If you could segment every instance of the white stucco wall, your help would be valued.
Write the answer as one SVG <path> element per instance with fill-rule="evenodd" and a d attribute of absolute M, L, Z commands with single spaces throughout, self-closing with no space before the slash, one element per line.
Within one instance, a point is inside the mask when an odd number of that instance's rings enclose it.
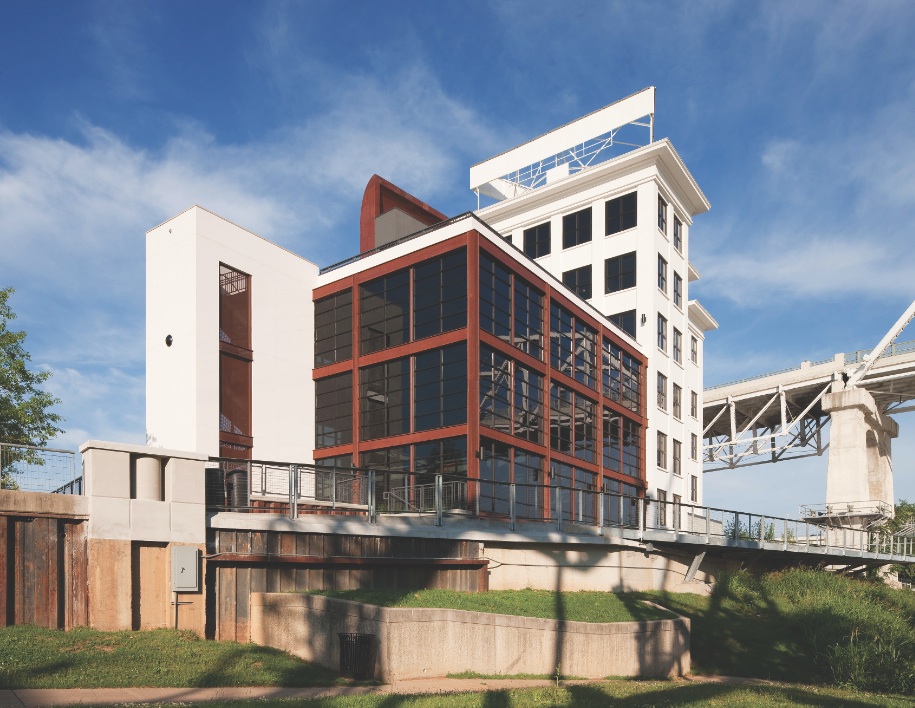
<path fill-rule="evenodd" d="M 219 449 L 219 267 L 221 263 L 251 275 L 252 383 L 252 428 L 255 459 L 310 462 L 314 445 L 313 324 L 312 293 L 319 269 L 316 265 L 199 207 L 194 207 L 147 233 L 147 434 L 150 444 L 218 455 Z M 164 338 L 170 333 L 174 338 L 172 346 L 167 348 Z"/>
<path fill-rule="evenodd" d="M 667 491 L 669 502 L 676 493 L 684 503 L 690 503 L 690 476 L 698 477 L 698 504 L 702 503 L 702 460 L 690 460 L 691 434 L 697 434 L 701 447 L 701 420 L 690 416 L 690 391 L 697 391 L 701 412 L 702 390 L 702 333 L 690 327 L 688 311 L 689 295 L 689 248 L 692 217 L 708 205 L 699 205 L 701 195 L 670 145 L 656 143 L 516 198 L 495 204 L 477 212 L 481 218 L 523 250 L 523 230 L 547 221 L 551 222 L 551 253 L 535 261 L 561 280 L 563 272 L 590 264 L 592 268 L 592 305 L 606 316 L 630 310 L 636 310 L 636 339 L 649 360 L 642 384 L 648 427 L 644 430 L 647 495 L 655 497 L 659 488 Z M 605 202 L 634 191 L 638 192 L 637 227 L 605 236 Z M 605 259 L 636 251 L 636 287 L 608 294 L 604 293 Z M 588 207 L 592 209 L 592 241 L 567 249 L 562 248 L 562 216 Z M 657 435 L 659 431 L 667 435 L 667 469 L 657 467 Z M 663 353 L 657 346 L 657 317 L 659 313 L 667 319 L 667 350 Z M 667 375 L 667 410 L 657 406 L 657 372 Z M 668 204 L 666 235 L 658 229 L 657 205 L 659 192 Z M 658 254 L 668 262 L 666 294 L 658 288 Z M 681 363 L 672 360 L 673 327 L 683 334 Z M 672 456 L 674 439 L 682 443 L 681 475 L 673 474 Z M 683 278 L 682 305 L 678 307 L 673 304 L 673 281 L 674 271 Z M 672 408 L 674 383 L 682 387 L 682 416 L 676 420 Z M 679 251 L 673 247 L 674 215 L 682 221 L 683 244 Z M 690 335 L 698 337 L 700 354 L 698 367 L 690 361 Z"/>

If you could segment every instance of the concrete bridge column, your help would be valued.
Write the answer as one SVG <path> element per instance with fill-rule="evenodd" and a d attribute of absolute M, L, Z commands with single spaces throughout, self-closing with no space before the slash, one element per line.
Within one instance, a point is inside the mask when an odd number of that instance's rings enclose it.
<path fill-rule="evenodd" d="M 892 418 L 879 412 L 871 394 L 862 389 L 848 389 L 824 395 L 823 410 L 831 416 L 826 502 L 834 514 L 846 514 L 861 509 L 862 502 L 870 502 L 871 515 L 877 501 L 888 505 L 891 514 L 894 506 L 894 497 L 891 450 L 891 440 L 898 436 L 898 425 Z M 868 513 L 860 514 L 858 521 L 863 522 Z"/>

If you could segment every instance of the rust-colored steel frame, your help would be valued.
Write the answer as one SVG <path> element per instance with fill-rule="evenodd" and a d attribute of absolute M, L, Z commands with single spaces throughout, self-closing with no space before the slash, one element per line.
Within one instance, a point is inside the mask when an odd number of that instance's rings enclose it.
<path fill-rule="evenodd" d="M 644 372 L 647 364 L 645 357 L 633 349 L 615 332 L 590 315 L 547 281 L 504 256 L 500 249 L 474 229 L 405 256 L 356 273 L 316 289 L 312 299 L 317 300 L 349 289 L 353 291 L 353 355 L 351 359 L 313 369 L 313 378 L 318 379 L 349 371 L 353 381 L 353 443 L 314 450 L 316 460 L 350 454 L 357 465 L 360 453 L 467 435 L 468 477 L 478 479 L 480 472 L 479 453 L 483 437 L 544 457 L 547 475 L 552 460 L 597 474 L 601 489 L 603 477 L 645 489 L 646 403 Z M 467 341 L 467 420 L 465 424 L 365 441 L 360 439 L 358 385 L 360 368 L 413 355 L 420 352 L 443 347 L 461 341 Z M 467 327 L 409 342 L 361 356 L 359 345 L 359 285 L 407 268 L 463 247 L 467 249 Z M 554 382 L 597 403 L 598 425 L 600 429 L 603 408 L 637 422 L 642 428 L 639 445 L 640 478 L 635 478 L 604 468 L 602 449 L 596 450 L 596 464 L 551 449 L 549 443 L 550 387 Z M 550 367 L 550 301 L 556 302 L 598 333 L 598 370 L 602 368 L 603 340 L 609 340 L 640 362 L 640 411 L 634 412 L 604 396 L 600 376 L 595 390 Z M 543 444 L 537 444 L 481 425 L 477 411 L 479 407 L 479 361 L 482 344 L 514 360 L 543 377 Z M 480 331 L 479 296 L 479 258 L 481 250 L 543 294 L 543 359 L 538 359 L 487 332 Z M 512 287 L 510 308 L 512 325 L 514 330 L 514 291 Z M 411 328 L 412 323 L 413 282 L 412 275 L 410 280 Z M 544 508 L 549 509 L 549 499 L 544 499 Z M 622 429 L 620 455 L 622 459 Z M 413 379 L 411 374 L 411 401 Z"/>
<path fill-rule="evenodd" d="M 231 357 L 247 364 L 246 390 L 246 398 L 248 406 L 247 419 L 253 430 L 253 418 L 252 414 L 253 394 L 252 385 L 253 373 L 252 369 L 253 363 L 252 323 L 253 313 L 251 292 L 253 285 L 253 279 L 251 275 L 227 263 L 220 262 L 218 267 L 224 267 L 241 274 L 247 278 L 247 285 L 246 296 L 248 312 L 247 323 L 247 342 L 252 345 L 250 349 L 219 340 L 219 411 L 223 412 L 223 397 L 225 393 L 223 389 L 222 372 L 223 357 Z M 225 444 L 243 447 L 245 451 L 236 451 L 233 457 L 245 459 L 251 459 L 254 441 L 252 436 L 222 431 L 220 424 L 219 437 L 220 449 Z M 220 308 L 222 307 L 222 298 L 220 297 Z M 220 309 L 218 317 L 222 314 Z"/>

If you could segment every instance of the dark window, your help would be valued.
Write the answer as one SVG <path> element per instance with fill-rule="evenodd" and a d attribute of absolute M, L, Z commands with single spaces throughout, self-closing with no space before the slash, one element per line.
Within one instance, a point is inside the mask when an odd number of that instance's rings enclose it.
<path fill-rule="evenodd" d="M 690 413 L 691 417 L 696 418 L 698 417 L 698 396 L 695 391 L 691 391 L 690 409 Z"/>
<path fill-rule="evenodd" d="M 503 443 L 482 439 L 481 444 L 480 473 L 480 510 L 488 513 L 509 514 L 509 485 L 511 481 L 511 447 Z"/>
<path fill-rule="evenodd" d="M 668 265 L 666 260 L 659 254 L 658 257 L 658 287 L 661 291 L 666 293 L 667 283 L 667 269 Z"/>
<path fill-rule="evenodd" d="M 574 320 L 571 313 L 554 302 L 550 304 L 550 360 L 552 368 L 571 377 L 573 373 L 574 347 Z"/>
<path fill-rule="evenodd" d="M 699 353 L 698 351 L 699 347 L 697 338 L 695 336 L 691 336 L 691 360 L 693 364 L 698 364 Z"/>
<path fill-rule="evenodd" d="M 575 379 L 592 389 L 596 389 L 599 372 L 598 353 L 598 332 L 576 318 L 575 327 L 575 360 L 574 365 L 575 371 L 574 375 Z"/>
<path fill-rule="evenodd" d="M 682 333 L 674 327 L 673 329 L 673 344 L 672 351 L 674 360 L 680 364 L 682 361 Z"/>
<path fill-rule="evenodd" d="M 350 359 L 352 355 L 352 290 L 347 290 L 315 302 L 315 365 L 318 367 L 333 363 Z"/>
<path fill-rule="evenodd" d="M 682 388 L 676 384 L 672 384 L 672 411 L 675 418 L 680 419 L 682 416 Z"/>
<path fill-rule="evenodd" d="M 467 419 L 467 344 L 464 342 L 446 347 L 415 355 L 414 402 L 414 432 L 465 423 Z"/>
<path fill-rule="evenodd" d="M 692 503 L 698 503 L 698 479 L 696 475 L 692 475 L 690 479 L 690 499 Z"/>
<path fill-rule="evenodd" d="M 410 445 L 371 451 L 361 453 L 361 466 L 376 471 L 376 503 L 380 511 L 404 511 L 409 509 L 410 495 L 410 478 L 407 473 L 411 470 L 410 457 Z"/>
<path fill-rule="evenodd" d="M 591 266 L 587 265 L 579 268 L 564 272 L 562 278 L 563 284 L 584 300 L 590 299 L 592 295 L 592 273 Z"/>
<path fill-rule="evenodd" d="M 658 520 L 658 525 L 663 527 L 667 525 L 667 517 L 668 511 L 667 506 L 667 492 L 661 489 L 657 489 L 658 512 L 657 516 Z"/>
<path fill-rule="evenodd" d="M 403 270 L 361 285 L 360 290 L 360 331 L 361 353 L 365 354 L 380 350 L 409 341 L 409 290 L 410 270 Z"/>
<path fill-rule="evenodd" d="M 674 272 L 673 283 L 673 296 L 674 304 L 678 307 L 682 307 L 682 290 L 683 282 L 681 276 L 676 272 Z"/>
<path fill-rule="evenodd" d="M 658 348 L 665 352 L 667 351 L 667 319 L 659 313 L 657 319 L 657 344 Z"/>
<path fill-rule="evenodd" d="M 348 372 L 317 380 L 315 384 L 316 390 L 315 410 L 316 430 L 316 447 L 320 448 L 351 443 L 353 414 L 352 397 L 352 374 Z"/>
<path fill-rule="evenodd" d="M 481 346 L 480 363 L 480 419 L 481 425 L 523 438 L 532 442 L 541 443 L 542 433 L 543 380 L 541 376 L 488 347 Z"/>
<path fill-rule="evenodd" d="M 606 235 L 610 235 L 637 226 L 637 193 L 634 192 L 606 202 L 605 212 L 606 222 Z"/>
<path fill-rule="evenodd" d="M 467 298 L 466 249 L 462 249 L 419 264 L 415 266 L 413 290 L 414 294 L 414 340 L 461 328 L 466 326 Z"/>
<path fill-rule="evenodd" d="M 563 217 L 563 248 L 565 249 L 592 241 L 592 215 L 590 207 Z"/>
<path fill-rule="evenodd" d="M 694 432 L 691 436 L 690 459 L 694 460 L 698 460 L 698 437 Z"/>
<path fill-rule="evenodd" d="M 503 355 L 485 346 L 480 346 L 480 419 L 481 425 L 509 434 L 512 428 L 512 415 L 511 408 L 512 400 L 511 385 L 512 381 L 511 360 Z"/>
<path fill-rule="evenodd" d="M 597 407 L 596 403 L 554 383 L 551 387 L 550 411 L 551 419 L 550 445 L 553 450 L 577 457 L 589 462 L 594 462 L 596 458 L 596 425 Z"/>
<path fill-rule="evenodd" d="M 551 223 L 547 222 L 525 230 L 523 231 L 523 249 L 525 254 L 532 258 L 537 258 L 551 254 Z"/>
<path fill-rule="evenodd" d="M 657 466 L 662 469 L 667 469 L 667 435 L 658 431 L 657 436 L 657 443 L 656 447 L 657 451 Z"/>
<path fill-rule="evenodd" d="M 410 432 L 410 358 L 404 358 L 360 369 L 360 421 L 361 439 L 368 440 Z"/>
<path fill-rule="evenodd" d="M 514 450 L 513 478 L 516 485 L 516 515 L 523 518 L 543 518 L 543 493 L 544 475 L 544 457 L 516 448 Z"/>
<path fill-rule="evenodd" d="M 597 354 L 598 341 L 597 332 L 555 302 L 551 302 L 551 328 L 550 332 L 551 354 L 551 366 L 558 371 L 571 377 L 592 388 L 597 388 L 598 363 Z"/>
<path fill-rule="evenodd" d="M 356 486 L 352 484 L 352 455 L 342 455 L 315 460 L 316 469 L 313 475 L 303 468 L 299 468 L 300 478 L 299 482 L 301 495 L 306 498 L 312 497 L 322 501 L 338 501 L 348 503 L 360 503 L 358 496 L 355 492 Z"/>
<path fill-rule="evenodd" d="M 658 371 L 657 376 L 657 406 L 662 410 L 667 411 L 667 377 Z"/>
<path fill-rule="evenodd" d="M 682 445 L 680 441 L 674 439 L 672 442 L 672 453 L 673 473 L 678 476 L 682 474 L 682 462 L 681 458 L 682 454 Z"/>
<path fill-rule="evenodd" d="M 621 472 L 621 448 L 620 425 L 620 415 L 607 409 L 603 409 L 602 415 L 603 437 L 603 465 L 605 470 L 609 470 L 617 473 Z"/>
<path fill-rule="evenodd" d="M 667 233 L 666 229 L 667 223 L 667 203 L 660 195 L 658 198 L 658 228 L 665 234 Z"/>
<path fill-rule="evenodd" d="M 543 335 L 543 295 L 523 280 L 514 275 L 514 345 L 521 350 L 538 359 L 542 359 Z"/>
<path fill-rule="evenodd" d="M 542 440 L 543 414 L 543 377 L 537 373 L 515 363 L 514 388 L 514 421 L 513 434 L 528 441 L 540 444 Z"/>
<path fill-rule="evenodd" d="M 605 292 L 610 293 L 628 289 L 636 286 L 636 252 L 631 252 L 623 255 L 605 260 Z"/>
<path fill-rule="evenodd" d="M 564 522 L 572 522 L 593 524 L 596 520 L 598 496 L 597 491 L 597 475 L 561 462 L 554 459 L 551 463 L 551 485 L 561 487 L 558 494 L 551 494 L 551 515 L 555 518 L 560 518 Z M 557 508 L 557 495 L 560 501 L 561 510 Z"/>
<path fill-rule="evenodd" d="M 673 243 L 675 248 L 679 251 L 682 249 L 682 223 L 680 219 L 675 216 L 674 220 Z"/>
<path fill-rule="evenodd" d="M 640 478 L 641 426 L 635 422 L 624 418 L 622 422 L 623 432 L 623 474 L 635 478 Z"/>
<path fill-rule="evenodd" d="M 437 440 L 414 445 L 414 469 L 419 474 L 439 474 L 466 477 L 467 473 L 467 442 L 466 437 L 455 437 L 442 440 Z"/>
<path fill-rule="evenodd" d="M 622 330 L 634 338 L 636 335 L 636 309 L 614 314 L 609 316 L 608 319 Z"/>
<path fill-rule="evenodd" d="M 641 364 L 633 357 L 605 338 L 602 357 L 602 370 L 603 392 L 606 397 L 630 410 L 638 412 L 640 404 L 640 376 Z"/>
<path fill-rule="evenodd" d="M 507 342 L 511 341 L 511 298 L 512 292 L 510 271 L 487 254 L 481 251 L 480 256 L 480 328 Z"/>

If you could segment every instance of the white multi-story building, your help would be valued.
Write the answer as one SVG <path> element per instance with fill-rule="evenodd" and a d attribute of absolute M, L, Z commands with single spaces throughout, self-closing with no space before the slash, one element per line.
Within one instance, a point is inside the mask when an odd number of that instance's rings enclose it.
<path fill-rule="evenodd" d="M 718 325 L 698 301 L 689 298 L 689 285 L 700 277 L 689 261 L 690 233 L 694 217 L 709 210 L 710 204 L 668 139 L 654 140 L 654 88 L 648 88 L 471 168 L 471 187 L 479 196 L 498 200 L 475 213 L 520 249 L 626 331 L 649 353 L 644 383 L 647 419 L 645 465 L 648 495 L 668 502 L 701 503 L 703 498 L 701 450 L 704 334 Z M 630 134 L 648 131 L 648 144 L 631 150 Z M 614 157 L 611 151 L 622 143 L 629 151 Z"/>

